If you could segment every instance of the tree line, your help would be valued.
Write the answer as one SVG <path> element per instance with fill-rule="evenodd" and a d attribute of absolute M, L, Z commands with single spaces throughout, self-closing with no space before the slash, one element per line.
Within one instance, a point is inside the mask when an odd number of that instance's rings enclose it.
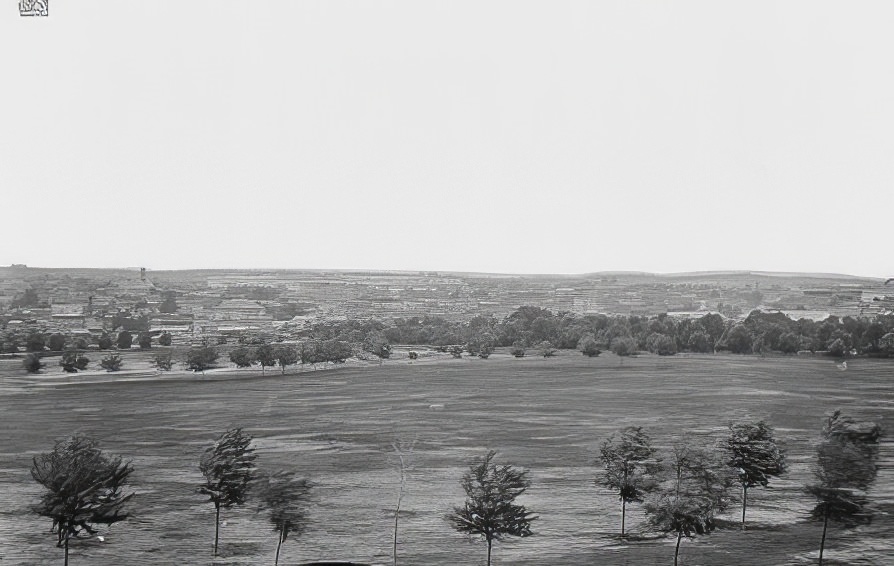
<path fill-rule="evenodd" d="M 613 492 L 621 502 L 620 536 L 626 536 L 626 506 L 641 503 L 647 517 L 643 529 L 675 537 L 673 564 L 678 564 L 681 539 L 708 535 L 719 528 L 746 527 L 747 490 L 768 486 L 772 480 L 786 474 L 786 456 L 768 422 L 730 423 L 727 435 L 712 446 L 702 447 L 691 433 L 664 450 L 656 448 L 650 435 L 641 427 L 626 427 L 615 432 L 601 444 L 594 485 Z M 44 489 L 34 512 L 53 521 L 51 530 L 68 566 L 70 540 L 98 535 L 99 527 L 128 519 L 127 504 L 136 494 L 127 487 L 135 468 L 120 457 L 103 452 L 96 441 L 83 435 L 59 441 L 51 452 L 34 456 L 31 475 Z M 215 529 L 212 553 L 217 556 L 222 512 L 254 500 L 266 514 L 278 537 L 274 565 L 279 563 L 282 546 L 290 536 L 299 537 L 310 524 L 311 482 L 290 470 L 259 470 L 252 436 L 239 428 L 228 430 L 204 451 L 197 465 L 202 477 L 195 490 L 213 504 Z M 818 561 L 821 566 L 830 521 L 849 528 L 870 521 L 873 512 L 868 493 L 877 475 L 880 428 L 875 422 L 860 423 L 836 410 L 827 418 L 816 448 L 814 481 L 802 488 L 813 501 L 809 518 L 822 524 Z M 493 544 L 510 537 L 530 537 L 539 517 L 518 500 L 531 485 L 530 472 L 512 464 L 497 464 L 497 452 L 492 450 L 472 462 L 459 481 L 467 499 L 443 517 L 449 526 L 487 544 L 487 565 L 491 564 Z M 413 443 L 395 442 L 400 484 L 394 518 L 392 564 L 398 564 L 398 520 Z M 741 522 L 729 524 L 717 517 L 736 500 L 732 487 L 740 487 Z"/>

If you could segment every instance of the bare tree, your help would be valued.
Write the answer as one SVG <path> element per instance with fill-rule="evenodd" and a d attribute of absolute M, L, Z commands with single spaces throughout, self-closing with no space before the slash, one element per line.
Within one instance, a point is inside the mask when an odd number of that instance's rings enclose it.
<path fill-rule="evenodd" d="M 97 532 L 95 525 L 107 525 L 127 519 L 128 515 L 121 510 L 123 506 L 134 494 L 124 494 L 125 484 L 133 469 L 129 462 L 123 462 L 120 457 L 108 455 L 100 450 L 95 440 L 85 436 L 74 436 L 56 443 L 52 452 L 35 456 L 31 470 L 32 477 L 46 489 L 38 504 L 33 507 L 34 513 L 52 519 L 52 530 L 57 536 L 57 546 L 64 549 L 64 564 L 68 566 L 69 554 L 69 541 L 84 534 L 93 535 Z"/>
<path fill-rule="evenodd" d="M 412 468 L 413 453 L 415 446 L 416 438 L 411 440 L 401 439 L 395 440 L 392 444 L 393 452 L 392 452 L 399 474 L 399 484 L 398 495 L 395 507 L 393 537 L 393 547 L 392 551 L 393 563 L 396 566 L 398 562 L 397 554 L 398 540 L 398 529 L 401 506 L 406 485 L 406 476 L 408 469 Z"/>
<path fill-rule="evenodd" d="M 494 540 L 500 541 L 506 536 L 528 537 L 533 534 L 530 528 L 531 524 L 537 517 L 527 511 L 523 505 L 516 504 L 515 500 L 526 491 L 530 484 L 526 470 L 518 470 L 510 465 L 497 466 L 493 461 L 496 455 L 496 451 L 489 451 L 484 457 L 472 463 L 469 470 L 463 476 L 461 484 L 467 495 L 467 499 L 463 507 L 455 507 L 453 512 L 446 517 L 456 530 L 473 535 L 481 535 L 488 545 L 487 566 L 491 565 L 492 544 Z"/>
<path fill-rule="evenodd" d="M 308 516 L 307 507 L 309 502 L 311 486 L 306 479 L 296 477 L 294 472 L 280 471 L 262 477 L 259 482 L 259 488 L 262 509 L 268 510 L 269 519 L 278 535 L 278 539 L 274 565 L 278 566 L 279 559 L 282 545 L 287 539 L 290 534 L 299 535 L 305 530 L 308 523 Z"/>
<path fill-rule="evenodd" d="M 771 477 L 780 477 L 785 471 L 785 456 L 773 437 L 773 429 L 763 421 L 752 423 L 730 424 L 730 430 L 724 446 L 728 455 L 727 464 L 737 472 L 739 481 L 742 487 L 742 506 L 741 523 L 744 530 L 748 489 L 757 486 L 767 487 Z"/>
<path fill-rule="evenodd" d="M 206 450 L 201 458 L 199 467 L 206 480 L 198 487 L 198 492 L 209 496 L 209 500 L 215 505 L 215 526 L 214 555 L 217 556 L 219 536 L 220 510 L 244 503 L 254 476 L 256 454 L 251 446 L 252 436 L 243 432 L 241 428 L 227 430 L 212 446 Z"/>

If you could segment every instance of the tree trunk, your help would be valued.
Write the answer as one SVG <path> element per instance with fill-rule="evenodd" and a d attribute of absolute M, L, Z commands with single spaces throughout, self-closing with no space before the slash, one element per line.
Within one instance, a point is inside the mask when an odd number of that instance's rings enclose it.
<path fill-rule="evenodd" d="M 398 529 L 399 513 L 401 505 L 402 495 L 402 486 L 401 486 L 395 512 L 394 528 L 393 537 L 393 565 L 397 566 L 397 555 L 398 533 Z"/>
<path fill-rule="evenodd" d="M 492 540 L 488 538 L 487 543 L 488 547 L 487 560 L 487 566 L 491 566 L 491 560 L 492 544 Z"/>
<path fill-rule="evenodd" d="M 745 519 L 747 503 L 747 485 L 743 483 L 743 492 L 742 513 L 741 522 L 742 530 L 745 530 Z"/>
<path fill-rule="evenodd" d="M 674 561 L 674 566 L 678 566 L 678 557 L 681 539 L 682 537 L 682 531 L 678 531 L 678 533 L 675 550 Z"/>
<path fill-rule="evenodd" d="M 820 548 L 819 557 L 819 566 L 822 566 L 823 562 L 824 545 L 826 537 L 828 521 L 828 511 L 827 509 L 824 515 L 823 529 Z"/>
<path fill-rule="evenodd" d="M 283 530 L 281 529 L 279 533 L 279 537 L 275 556 L 275 566 L 278 566 L 278 562 L 280 554 L 281 546 L 283 542 Z"/>
<path fill-rule="evenodd" d="M 69 534 L 66 532 L 64 543 L 64 566 L 68 566 L 69 560 Z"/>
<path fill-rule="evenodd" d="M 624 537 L 625 535 L 625 530 L 626 508 L 626 499 L 622 497 L 621 499 L 622 503 L 622 513 L 621 532 L 621 536 Z"/>
<path fill-rule="evenodd" d="M 220 506 L 216 503 L 215 505 L 216 509 L 215 530 L 215 534 L 213 554 L 215 556 L 217 556 L 218 549 L 219 533 L 219 529 L 220 519 L 219 521 L 220 513 Z"/>

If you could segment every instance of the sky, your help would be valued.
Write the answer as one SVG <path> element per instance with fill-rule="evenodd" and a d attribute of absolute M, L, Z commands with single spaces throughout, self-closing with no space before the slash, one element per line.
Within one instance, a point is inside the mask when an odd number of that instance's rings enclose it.
<path fill-rule="evenodd" d="M 20 17 L 13 1 L 0 11 L 0 264 L 59 267 L 394 269 L 509 273 L 670 272 L 737 270 L 840 273 L 881 277 L 894 275 L 894 33 L 894 2 L 851 2 L 425 1 L 97 0 L 83 3 L 51 0 L 49 18 Z"/>

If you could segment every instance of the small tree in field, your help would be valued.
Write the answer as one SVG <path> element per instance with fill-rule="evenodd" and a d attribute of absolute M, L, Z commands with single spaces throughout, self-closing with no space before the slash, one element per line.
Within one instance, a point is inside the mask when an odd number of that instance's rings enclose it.
<path fill-rule="evenodd" d="M 215 507 L 215 524 L 214 555 L 217 555 L 219 537 L 220 511 L 244 503 L 254 476 L 255 468 L 254 461 L 256 457 L 254 450 L 250 445 L 252 441 L 251 435 L 243 432 L 241 428 L 227 430 L 212 446 L 206 450 L 200 460 L 199 467 L 205 479 L 198 489 L 199 493 L 207 495 Z"/>
<path fill-rule="evenodd" d="M 399 484 L 398 495 L 395 508 L 394 527 L 393 531 L 392 550 L 393 565 L 397 566 L 398 529 L 401 506 L 406 485 L 406 472 L 412 466 L 413 454 L 415 443 L 415 439 L 411 440 L 400 439 L 392 442 L 393 454 L 399 474 Z"/>
<path fill-rule="evenodd" d="M 66 349 L 61 358 L 60 364 L 67 373 L 75 373 L 88 367 L 89 359 L 76 349 Z"/>
<path fill-rule="evenodd" d="M 590 357 L 595 357 L 602 353 L 595 338 L 592 334 L 587 334 L 580 339 L 577 346 L 578 350 L 584 355 Z"/>
<path fill-rule="evenodd" d="M 307 480 L 296 478 L 293 472 L 280 471 L 260 478 L 259 487 L 262 510 L 266 509 L 269 515 L 269 519 L 278 535 L 274 565 L 278 566 L 281 547 L 290 534 L 299 535 L 304 531 L 308 523 L 307 507 L 309 502 L 311 486 Z"/>
<path fill-rule="evenodd" d="M 113 341 L 110 335 L 104 332 L 98 340 L 98 346 L 100 350 L 106 350 L 111 349 L 113 345 Z"/>
<path fill-rule="evenodd" d="M 530 528 L 532 521 L 537 518 L 523 506 L 516 504 L 515 500 L 531 485 L 525 470 L 517 470 L 511 465 L 498 466 L 493 461 L 496 455 L 496 451 L 489 451 L 482 459 L 473 463 L 460 482 L 468 497 L 463 507 L 455 507 L 453 512 L 446 517 L 456 530 L 473 535 L 481 535 L 487 543 L 487 566 L 491 565 L 492 544 L 494 540 L 500 541 L 507 536 L 527 537 L 533 534 Z"/>
<path fill-rule="evenodd" d="M 780 477 L 785 471 L 785 457 L 773 437 L 773 429 L 762 420 L 755 423 L 730 424 L 729 435 L 724 445 L 728 456 L 727 464 L 735 470 L 742 488 L 742 528 L 745 529 L 745 516 L 747 504 L 747 490 L 757 486 L 767 487 L 771 477 Z"/>
<path fill-rule="evenodd" d="M 108 525 L 128 518 L 121 508 L 134 494 L 124 495 L 125 482 L 134 469 L 119 457 L 104 454 L 93 439 L 82 436 L 76 436 L 56 443 L 54 451 L 34 457 L 31 476 L 46 489 L 38 504 L 33 507 L 34 513 L 51 519 L 53 523 L 51 531 L 57 535 L 57 546 L 64 549 L 64 564 L 68 566 L 69 540 L 86 534 L 95 535 L 97 525 Z"/>
<path fill-rule="evenodd" d="M 230 351 L 229 356 L 230 361 L 234 363 L 239 368 L 244 368 L 251 367 L 255 361 L 255 354 L 253 350 L 245 346 L 239 346 Z"/>
<path fill-rule="evenodd" d="M 133 342 L 133 336 L 129 331 L 125 330 L 118 334 L 116 342 L 118 349 L 130 349 Z"/>
<path fill-rule="evenodd" d="M 141 349 L 151 349 L 152 341 L 152 337 L 150 333 L 145 331 L 138 334 L 138 344 Z"/>
<path fill-rule="evenodd" d="M 524 343 L 519 341 L 515 341 L 511 347 L 510 352 L 514 357 L 518 358 L 525 357 L 526 351 Z"/>
<path fill-rule="evenodd" d="M 187 354 L 186 362 L 189 369 L 195 372 L 200 371 L 204 374 L 205 369 L 211 368 L 218 358 L 217 349 L 213 346 L 208 345 L 191 347 Z"/>
<path fill-rule="evenodd" d="M 265 373 L 266 367 L 273 367 L 277 362 L 277 357 L 276 352 L 273 346 L 269 344 L 262 344 L 255 350 L 255 357 L 262 367 L 262 373 Z"/>
<path fill-rule="evenodd" d="M 281 369 L 281 373 L 284 375 L 288 366 L 297 364 L 300 358 L 299 353 L 296 347 L 287 345 L 280 345 L 275 348 L 274 353 L 277 362 Z"/>
<path fill-rule="evenodd" d="M 172 342 L 172 338 L 171 334 L 167 332 L 163 332 L 159 337 L 159 344 L 162 346 L 171 346 Z"/>
<path fill-rule="evenodd" d="M 823 439 L 817 449 L 816 483 L 807 486 L 806 491 L 816 499 L 817 503 L 811 514 L 811 519 L 824 522 L 819 553 L 819 566 L 823 565 L 823 555 L 829 520 L 837 522 L 848 528 L 867 523 L 871 520 L 867 494 L 876 477 L 878 468 L 877 462 L 881 429 L 876 423 L 858 423 L 836 410 L 828 420 L 823 432 Z"/>
<path fill-rule="evenodd" d="M 655 450 L 651 444 L 651 440 L 641 427 L 628 427 L 615 433 L 603 443 L 600 451 L 604 472 L 596 481 L 597 485 L 602 485 L 617 493 L 621 502 L 621 536 L 625 536 L 626 503 L 631 502 L 642 502 L 645 494 L 657 488 L 658 484 L 654 474 L 658 471 L 658 463 Z"/>
<path fill-rule="evenodd" d="M 545 358 L 552 357 L 555 355 L 556 350 L 550 341 L 543 341 L 536 346 L 541 356 Z"/>
<path fill-rule="evenodd" d="M 173 368 L 173 363 L 172 356 L 170 351 L 157 353 L 154 359 L 154 363 L 156 368 L 162 371 L 169 371 Z"/>
<path fill-rule="evenodd" d="M 697 535 L 706 535 L 716 529 L 715 514 L 725 509 L 728 503 L 728 491 L 733 481 L 727 467 L 711 452 L 689 447 L 695 443 L 693 439 L 689 439 L 674 448 L 667 471 L 670 477 L 662 486 L 657 498 L 646 503 L 645 508 L 650 525 L 658 531 L 677 535 L 673 566 L 677 566 L 680 544 L 683 537 L 693 538 Z"/>
<path fill-rule="evenodd" d="M 122 359 L 119 355 L 115 354 L 109 354 L 100 361 L 100 366 L 105 369 L 109 372 L 114 372 L 120 370 L 123 364 Z"/>
<path fill-rule="evenodd" d="M 453 357 L 454 358 L 461 358 L 462 356 L 463 350 L 463 346 L 459 345 L 454 345 L 449 347 L 449 351 Z"/>
<path fill-rule="evenodd" d="M 37 373 L 46 366 L 41 362 L 40 356 L 34 353 L 31 353 L 26 356 L 23 361 L 23 366 L 28 373 Z"/>

